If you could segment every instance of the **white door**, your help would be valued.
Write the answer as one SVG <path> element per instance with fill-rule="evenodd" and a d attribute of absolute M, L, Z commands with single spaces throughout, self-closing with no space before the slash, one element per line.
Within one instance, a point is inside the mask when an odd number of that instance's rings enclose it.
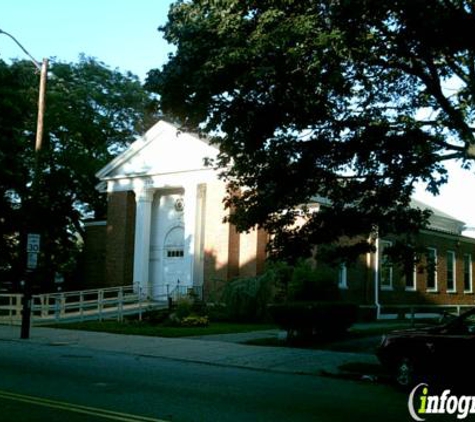
<path fill-rule="evenodd" d="M 152 297 L 156 300 L 166 300 L 167 294 L 171 293 L 179 283 L 183 287 L 190 283 L 191 277 L 190 278 L 189 258 L 185 247 L 184 210 L 182 204 L 182 194 L 178 192 L 157 192 L 154 198 L 152 209 L 152 216 L 150 250 L 149 277 Z"/>
<path fill-rule="evenodd" d="M 187 283 L 187 272 L 185 256 L 185 248 L 184 229 L 182 226 L 178 226 L 171 229 L 167 234 L 164 241 L 164 245 L 163 249 L 164 253 L 163 262 L 163 280 L 168 289 L 170 294 L 179 289 L 184 287 Z"/>

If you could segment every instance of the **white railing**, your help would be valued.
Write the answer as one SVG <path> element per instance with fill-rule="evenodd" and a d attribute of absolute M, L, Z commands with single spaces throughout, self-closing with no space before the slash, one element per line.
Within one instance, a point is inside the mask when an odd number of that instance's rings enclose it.
<path fill-rule="evenodd" d="M 31 322 L 37 324 L 64 321 L 82 321 L 88 319 L 116 318 L 121 321 L 126 314 L 138 314 L 140 319 L 148 303 L 143 297 L 139 288 L 132 286 L 121 286 L 98 289 L 32 295 Z M 22 315 L 22 294 L 0 294 L 0 323 L 15 324 L 20 323 Z"/>
<path fill-rule="evenodd" d="M 120 286 L 107 288 L 68 292 L 44 294 L 33 296 L 32 307 L 32 321 L 61 320 L 66 320 L 72 318 L 82 320 L 92 316 L 97 317 L 100 321 L 105 317 L 111 318 L 115 316 L 118 320 L 122 320 L 124 315 L 128 311 L 138 312 L 140 317 L 142 312 L 142 299 L 140 293 L 134 290 L 134 286 Z"/>
<path fill-rule="evenodd" d="M 134 285 L 54 293 L 45 293 L 32 296 L 31 313 L 31 322 L 36 325 L 64 321 L 82 321 L 88 319 L 94 319 L 115 318 L 121 321 L 125 315 L 138 314 L 140 320 L 144 311 L 151 308 L 163 307 L 169 305 L 170 301 L 174 301 L 192 295 L 202 300 L 202 287 L 181 285 L 179 283 L 172 288 L 168 285 L 159 285 L 159 296 L 155 291 L 155 297 L 153 301 L 144 295 L 139 286 Z M 22 294 L 0 294 L 0 324 L 20 325 L 22 318 Z"/>
<path fill-rule="evenodd" d="M 0 294 L 0 322 L 8 324 L 13 325 L 17 323 L 21 320 L 22 302 L 23 294 Z"/>

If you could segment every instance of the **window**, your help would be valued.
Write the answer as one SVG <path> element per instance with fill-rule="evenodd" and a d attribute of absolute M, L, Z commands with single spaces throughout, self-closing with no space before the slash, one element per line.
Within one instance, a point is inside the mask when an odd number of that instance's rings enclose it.
<path fill-rule="evenodd" d="M 464 292 L 468 293 L 472 293 L 473 289 L 472 280 L 472 259 L 471 254 L 465 254 L 464 257 L 464 264 L 463 262 L 464 268 L 464 274 L 463 278 L 464 282 Z"/>
<path fill-rule="evenodd" d="M 341 263 L 339 266 L 338 271 L 338 287 L 341 289 L 346 289 L 348 288 L 347 271 L 347 267 L 345 263 Z"/>
<path fill-rule="evenodd" d="M 434 248 L 427 248 L 426 255 L 426 261 L 427 283 L 427 291 L 437 291 L 437 250 Z"/>
<path fill-rule="evenodd" d="M 451 251 L 447 251 L 446 260 L 446 268 L 447 288 L 447 292 L 456 292 L 456 259 L 455 252 Z"/>
<path fill-rule="evenodd" d="M 167 252 L 167 258 L 180 258 L 184 256 L 184 250 L 182 249 L 168 249 Z"/>
<path fill-rule="evenodd" d="M 392 242 L 388 241 L 380 241 L 380 285 L 382 289 L 388 290 L 392 289 L 393 279 L 393 265 L 389 255 L 386 250 L 392 246 Z"/>
<path fill-rule="evenodd" d="M 184 232 L 184 228 L 181 226 L 175 226 L 166 234 L 164 242 L 164 257 L 169 258 L 175 259 L 184 257 L 184 249 L 185 251 L 184 242 L 185 237 Z"/>

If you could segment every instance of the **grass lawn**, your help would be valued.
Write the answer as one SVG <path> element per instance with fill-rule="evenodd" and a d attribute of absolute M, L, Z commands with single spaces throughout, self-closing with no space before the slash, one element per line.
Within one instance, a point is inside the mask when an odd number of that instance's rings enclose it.
<path fill-rule="evenodd" d="M 272 324 L 263 324 L 216 322 L 211 322 L 207 327 L 174 327 L 156 323 L 154 324 L 145 321 L 127 320 L 120 322 L 113 320 L 105 320 L 103 321 L 91 321 L 50 325 L 50 327 L 79 330 L 114 333 L 118 334 L 133 335 L 155 336 L 160 337 L 178 337 L 199 336 L 217 334 L 239 333 L 262 330 L 274 329 L 277 327 Z"/>

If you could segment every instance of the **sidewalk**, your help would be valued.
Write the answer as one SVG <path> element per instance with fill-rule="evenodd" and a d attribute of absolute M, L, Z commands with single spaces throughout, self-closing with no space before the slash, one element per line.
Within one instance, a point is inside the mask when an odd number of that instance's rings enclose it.
<path fill-rule="evenodd" d="M 20 327 L 0 326 L 0 341 L 11 341 L 22 342 L 26 346 L 31 343 L 58 347 L 62 346 L 167 359 L 193 362 L 221 366 L 226 366 L 285 373 L 316 375 L 345 376 L 357 379 L 365 374 L 344 371 L 345 366 L 350 368 L 355 364 L 367 366 L 379 365 L 377 359 L 373 354 L 361 353 L 349 353 L 329 351 L 278 347 L 268 347 L 238 344 L 238 335 L 233 334 L 234 339 L 226 338 L 167 338 L 140 336 L 128 336 L 116 334 L 38 327 L 32 327 L 29 340 L 20 340 Z M 250 336 L 257 336 L 278 335 L 277 329 L 258 333 L 245 333 L 239 336 L 243 341 Z"/>

